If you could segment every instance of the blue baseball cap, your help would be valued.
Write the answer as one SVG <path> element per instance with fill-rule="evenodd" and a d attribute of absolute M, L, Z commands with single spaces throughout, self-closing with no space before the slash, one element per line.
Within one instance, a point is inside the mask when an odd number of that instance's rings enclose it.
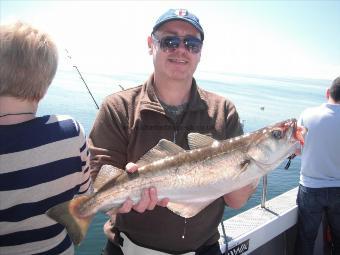
<path fill-rule="evenodd" d="M 154 26 L 153 29 L 152 33 L 153 33 L 161 26 L 167 22 L 175 20 L 185 21 L 193 26 L 200 32 L 202 42 L 204 39 L 204 32 L 199 22 L 199 20 L 196 16 L 185 9 L 169 9 L 169 10 L 159 17 Z"/>

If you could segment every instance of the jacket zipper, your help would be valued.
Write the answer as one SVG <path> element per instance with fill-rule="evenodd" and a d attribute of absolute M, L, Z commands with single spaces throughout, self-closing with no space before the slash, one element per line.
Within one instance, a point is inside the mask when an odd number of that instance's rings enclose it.
<path fill-rule="evenodd" d="M 177 129 L 175 129 L 173 136 L 173 143 L 177 144 L 176 143 L 176 141 Z"/>

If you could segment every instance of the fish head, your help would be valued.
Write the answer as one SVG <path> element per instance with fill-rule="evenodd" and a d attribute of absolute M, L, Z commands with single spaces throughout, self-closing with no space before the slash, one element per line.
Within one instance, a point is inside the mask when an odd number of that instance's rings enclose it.
<path fill-rule="evenodd" d="M 264 168 L 272 170 L 273 168 L 277 166 L 286 158 L 294 153 L 298 149 L 299 145 L 303 145 L 304 141 L 303 136 L 306 131 L 303 127 L 298 127 L 296 119 L 289 119 L 264 128 L 263 128 L 254 133 L 252 139 L 250 139 L 251 143 L 248 148 L 249 148 L 248 155 L 259 164 Z"/>

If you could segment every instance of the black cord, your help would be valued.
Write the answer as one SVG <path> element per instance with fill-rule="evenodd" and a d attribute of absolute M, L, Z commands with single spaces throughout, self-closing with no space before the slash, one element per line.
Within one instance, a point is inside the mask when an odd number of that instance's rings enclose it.
<path fill-rule="evenodd" d="M 14 115 L 22 115 L 35 114 L 34 112 L 24 112 L 22 113 L 9 113 L 0 115 L 0 119 L 2 117 Z"/>

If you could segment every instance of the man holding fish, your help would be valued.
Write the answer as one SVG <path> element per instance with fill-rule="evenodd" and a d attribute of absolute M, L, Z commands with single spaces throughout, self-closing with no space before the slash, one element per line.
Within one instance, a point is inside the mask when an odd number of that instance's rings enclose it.
<path fill-rule="evenodd" d="M 293 153 L 298 142 L 302 142 L 295 119 L 284 121 L 244 136 L 237 112 L 233 103 L 222 97 L 199 88 L 193 76 L 200 59 L 204 37 L 204 33 L 197 17 L 183 9 L 176 10 L 172 9 L 165 13 L 158 19 L 148 40 L 149 51 L 153 58 L 154 72 L 143 85 L 108 96 L 102 104 L 89 137 L 91 156 L 91 169 L 95 180 L 94 187 L 96 191 L 92 196 L 78 198 L 51 209 L 47 212 L 49 216 L 66 226 L 74 243 L 78 244 L 83 239 L 93 215 L 99 211 L 108 213 L 115 222 L 113 227 L 110 221 L 104 225 L 104 231 L 109 239 L 103 253 L 107 255 L 116 254 L 179 254 L 220 255 L 218 225 L 222 218 L 225 206 L 240 208 L 255 190 L 260 177 L 276 167 L 287 157 Z"/>
<path fill-rule="evenodd" d="M 197 132 L 210 135 L 217 139 L 224 139 L 234 137 L 242 134 L 242 129 L 236 109 L 230 101 L 201 89 L 197 85 L 193 75 L 200 60 L 204 37 L 204 33 L 197 17 L 184 9 L 168 10 L 158 19 L 148 40 L 149 51 L 153 58 L 154 72 L 146 83 L 141 86 L 109 96 L 102 105 L 90 135 L 92 162 L 92 168 L 98 172 L 101 166 L 105 164 L 110 164 L 123 169 L 128 162 L 136 162 L 162 138 L 173 142 L 185 149 L 189 149 L 187 142 L 187 136 L 189 132 Z M 155 188 L 145 189 L 140 202 L 134 205 L 130 199 L 120 209 L 121 214 L 117 214 L 116 228 L 130 238 L 132 242 L 143 247 L 164 252 L 178 254 L 195 251 L 199 254 L 220 254 L 217 250 L 219 236 L 217 227 L 222 217 L 225 204 L 234 208 L 239 208 L 246 202 L 255 189 L 255 185 L 249 185 L 241 189 L 225 195 L 212 203 L 199 214 L 192 218 L 186 219 L 180 217 L 164 207 L 167 203 L 167 199 L 160 201 L 160 206 L 156 205 L 157 201 L 157 192 Z M 111 251 L 117 248 L 110 240 L 103 254 L 120 254 Z M 132 166 L 131 170 L 135 170 L 135 165 L 129 164 Z"/>

